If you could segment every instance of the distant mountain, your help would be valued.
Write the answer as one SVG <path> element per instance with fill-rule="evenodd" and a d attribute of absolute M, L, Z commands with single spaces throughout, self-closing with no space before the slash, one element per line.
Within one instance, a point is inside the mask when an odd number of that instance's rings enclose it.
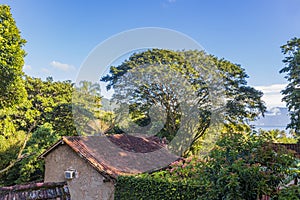
<path fill-rule="evenodd" d="M 287 124 L 288 124 L 290 120 L 288 115 L 288 111 L 287 108 L 283 107 L 275 107 L 266 111 L 265 115 L 263 118 L 262 116 L 258 119 L 252 123 L 254 125 L 259 128 L 265 129 L 264 128 L 270 129 L 270 127 L 276 128 L 280 128 L 279 129 L 284 127 L 285 128 Z"/>
<path fill-rule="evenodd" d="M 250 124 L 254 125 L 257 129 L 262 129 L 266 130 L 275 129 L 285 130 L 285 129 L 287 125 L 290 121 L 288 114 L 288 111 L 286 107 L 274 107 L 272 108 L 267 110 L 264 117 L 260 117 L 255 121 Z M 119 106 L 116 105 L 116 103 L 112 102 L 108 99 L 104 98 L 102 98 L 102 108 L 100 109 L 107 111 L 112 111 Z"/>

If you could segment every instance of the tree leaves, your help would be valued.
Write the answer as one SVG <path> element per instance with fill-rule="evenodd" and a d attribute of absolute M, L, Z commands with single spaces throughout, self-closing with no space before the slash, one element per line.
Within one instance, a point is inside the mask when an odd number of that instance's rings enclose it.
<path fill-rule="evenodd" d="M 208 128 L 215 123 L 223 123 L 227 125 L 236 125 L 245 124 L 254 119 L 265 111 L 264 103 L 261 101 L 262 93 L 247 85 L 246 77 L 248 77 L 243 68 L 224 59 L 219 59 L 202 51 L 180 51 L 176 52 L 162 49 L 152 49 L 142 52 L 133 54 L 130 58 L 118 66 L 112 66 L 108 75 L 101 78 L 101 81 L 107 82 L 107 88 L 115 90 L 114 100 L 124 103 L 129 105 L 131 117 L 136 124 L 145 126 L 152 122 L 149 118 L 149 109 L 154 105 L 160 106 L 166 114 L 166 120 L 162 129 L 156 134 L 161 137 L 166 137 L 170 142 L 175 136 L 183 127 L 188 135 L 194 135 L 191 141 L 192 146 L 197 143 L 204 134 L 208 132 Z M 192 120 L 184 119 L 184 115 L 191 115 L 197 121 L 196 125 L 191 130 L 192 122 L 188 127 L 184 127 L 181 122 Z M 193 109 L 193 113 L 184 113 L 184 109 L 188 110 L 188 108 Z"/>
<path fill-rule="evenodd" d="M 4 172 L 11 168 L 14 164 L 16 162 L 22 158 L 22 153 L 24 145 L 26 145 L 27 137 L 26 132 L 18 127 L 25 125 L 17 119 L 15 118 L 21 114 L 19 108 L 27 105 L 27 91 L 26 93 L 23 77 L 23 73 L 22 68 L 24 64 L 25 51 L 22 48 L 26 41 L 20 37 L 20 33 L 10 12 L 9 6 L 4 5 L 0 5 L 0 162 L 0 173 Z"/>
<path fill-rule="evenodd" d="M 294 173 L 291 169 L 295 164 L 295 158 L 291 152 L 285 148 L 280 146 L 274 147 L 270 139 L 265 137 L 265 135 L 258 135 L 251 133 L 226 133 L 218 140 L 215 147 L 202 159 L 195 157 L 191 157 L 182 160 L 173 162 L 167 169 L 148 175 L 144 175 L 145 178 L 152 178 L 164 180 L 175 183 L 191 185 L 197 185 L 203 187 L 200 199 L 243 199 L 252 200 L 261 199 L 262 195 L 266 195 L 272 197 L 276 197 L 279 192 L 277 188 L 290 182 L 288 177 Z"/>
<path fill-rule="evenodd" d="M 22 79 L 23 73 L 22 68 L 24 64 L 25 51 L 22 48 L 26 42 L 25 40 L 21 38 L 20 33 L 12 16 L 10 12 L 9 6 L 4 5 L 0 5 L 0 78 L 0 109 L 7 107 L 11 107 L 18 104 L 23 102 L 26 98 L 26 92 L 24 86 L 24 80 Z"/>
<path fill-rule="evenodd" d="M 282 92 L 284 96 L 282 100 L 286 102 L 289 111 L 290 117 L 291 122 L 286 127 L 293 129 L 300 136 L 300 38 L 293 38 L 281 47 L 282 52 L 285 56 L 283 63 L 286 65 L 280 71 L 280 73 L 285 73 L 286 75 L 285 77 L 289 83 L 286 87 Z"/>

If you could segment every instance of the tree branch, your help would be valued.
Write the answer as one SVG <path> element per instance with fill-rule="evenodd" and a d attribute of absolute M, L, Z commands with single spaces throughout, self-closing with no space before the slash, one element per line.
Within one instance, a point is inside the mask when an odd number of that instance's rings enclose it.
<path fill-rule="evenodd" d="M 22 146 L 21 147 L 19 151 L 16 159 L 11 161 L 9 165 L 3 169 L 1 170 L 0 171 L 0 175 L 6 172 L 11 169 L 14 165 L 25 158 L 29 157 L 27 156 L 23 156 L 22 154 L 26 146 L 32 131 L 36 125 L 36 120 L 29 129 L 27 133 L 24 141 Z"/>

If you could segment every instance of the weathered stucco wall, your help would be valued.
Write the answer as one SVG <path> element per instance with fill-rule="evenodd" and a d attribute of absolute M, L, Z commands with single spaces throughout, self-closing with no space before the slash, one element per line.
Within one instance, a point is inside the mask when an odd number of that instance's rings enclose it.
<path fill-rule="evenodd" d="M 73 200 L 97 200 L 95 199 L 104 200 L 113 200 L 114 184 L 111 182 L 103 182 L 104 177 L 93 168 L 88 163 L 72 150 L 69 146 L 65 145 L 60 145 L 51 152 L 45 157 L 45 182 L 58 182 L 67 181 L 70 192 L 71 198 Z M 66 180 L 64 176 L 64 172 L 69 169 L 75 169 L 77 172 L 77 177 L 70 180 Z"/>

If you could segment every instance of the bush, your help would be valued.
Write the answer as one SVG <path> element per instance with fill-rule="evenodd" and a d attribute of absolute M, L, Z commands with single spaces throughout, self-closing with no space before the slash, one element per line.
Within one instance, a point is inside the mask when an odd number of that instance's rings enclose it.
<path fill-rule="evenodd" d="M 200 195 L 200 199 L 218 200 L 219 199 L 240 199 L 255 200 L 265 195 L 272 197 L 278 197 L 278 187 L 284 185 L 288 182 L 287 177 L 294 173 L 291 169 L 295 164 L 295 159 L 292 153 L 283 147 L 279 146 L 275 146 L 264 136 L 248 134 L 225 134 L 217 141 L 216 145 L 205 158 L 201 159 L 197 158 L 189 158 L 172 163 L 168 169 L 155 173 L 149 176 L 164 179 L 171 181 L 179 181 L 187 184 L 202 185 L 204 193 Z"/>
<path fill-rule="evenodd" d="M 193 157 L 174 162 L 167 169 L 151 174 L 145 174 L 138 177 L 119 177 L 116 192 L 116 199 L 177 199 L 195 199 L 218 200 L 222 199 L 231 200 L 255 200 L 260 199 L 264 196 L 269 196 L 276 199 L 298 199 L 299 190 L 299 186 L 285 189 L 279 192 L 278 187 L 285 185 L 290 181 L 288 177 L 292 176 L 295 172 L 294 168 L 298 169 L 293 154 L 281 146 L 275 146 L 266 138 L 260 135 L 242 134 L 225 134 L 217 141 L 216 145 L 209 153 L 206 157 L 201 159 Z"/>
<path fill-rule="evenodd" d="M 184 184 L 180 182 L 172 182 L 157 178 L 146 176 L 135 177 L 133 176 L 118 176 L 115 192 L 115 199 L 118 200 L 150 200 L 148 199 L 155 200 L 171 200 L 186 199 L 190 200 L 197 199 L 201 196 L 201 192 L 203 192 L 203 188 L 201 186 L 191 185 Z"/>
<path fill-rule="evenodd" d="M 300 186 L 298 185 L 294 185 L 292 186 L 291 186 L 284 188 L 279 191 L 278 200 L 293 200 L 300 199 Z"/>

